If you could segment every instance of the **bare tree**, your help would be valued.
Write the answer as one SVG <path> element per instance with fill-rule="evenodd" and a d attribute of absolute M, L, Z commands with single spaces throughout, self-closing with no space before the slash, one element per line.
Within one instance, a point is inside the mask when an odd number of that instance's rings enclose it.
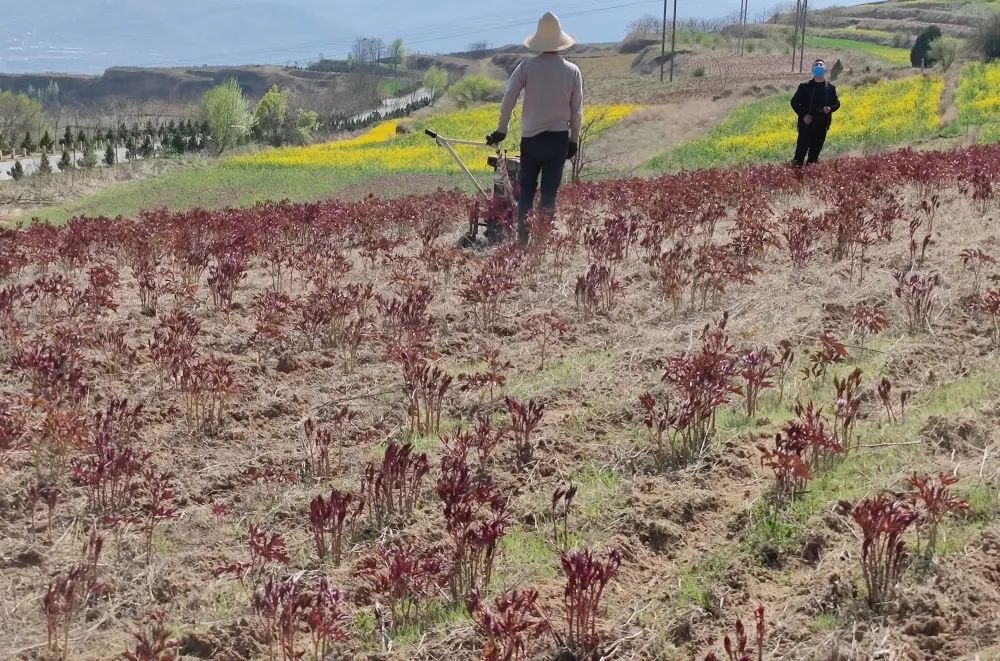
<path fill-rule="evenodd" d="M 661 19 L 651 14 L 647 14 L 632 21 L 628 24 L 628 31 L 626 39 L 640 37 L 652 34 L 660 34 L 662 27 Z"/>
<path fill-rule="evenodd" d="M 490 46 L 489 42 L 485 40 L 479 40 L 470 43 L 467 48 L 470 53 L 477 54 L 482 53 L 489 50 Z"/>
<path fill-rule="evenodd" d="M 361 37 L 356 39 L 352 47 L 351 58 L 354 62 L 355 76 L 354 81 L 356 92 L 372 102 L 377 102 L 380 76 L 379 64 L 387 52 L 384 42 L 378 38 Z"/>
<path fill-rule="evenodd" d="M 571 161 L 571 181 L 575 182 L 579 181 L 585 171 L 589 170 L 594 165 L 606 159 L 608 155 L 595 156 L 588 148 L 596 134 L 608 120 L 609 114 L 608 109 L 602 109 L 591 114 L 585 119 L 581 127 L 577 153 Z"/>

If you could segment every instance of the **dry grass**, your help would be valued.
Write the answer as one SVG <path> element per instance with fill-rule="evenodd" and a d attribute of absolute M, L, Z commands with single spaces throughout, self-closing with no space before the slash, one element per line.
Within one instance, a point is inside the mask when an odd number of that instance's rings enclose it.
<path fill-rule="evenodd" d="M 430 312 L 442 323 L 437 341 L 442 367 L 465 370 L 481 342 L 493 343 L 510 362 L 508 393 L 546 401 L 539 463 L 526 474 L 498 466 L 497 480 L 513 492 L 517 525 L 502 547 L 496 587 L 535 586 L 556 618 L 562 590 L 555 552 L 548 539 L 547 500 L 554 487 L 571 480 L 581 488 L 570 522 L 575 540 L 594 548 L 620 544 L 626 557 L 621 576 L 610 588 L 603 626 L 623 659 L 675 658 L 703 653 L 759 602 L 768 607 L 769 658 L 813 658 L 834 648 L 860 659 L 888 649 L 930 658 L 939 643 L 948 655 L 970 654 L 991 642 L 1000 585 L 984 573 L 999 551 L 993 510 L 967 536 L 962 521 L 949 525 L 947 537 L 967 540 L 943 559 L 937 572 L 949 582 L 937 588 L 907 579 L 908 617 L 869 621 L 849 596 L 822 612 L 832 576 L 855 583 L 857 542 L 851 521 L 837 506 L 884 487 L 899 489 L 910 470 L 959 470 L 961 490 L 984 489 L 986 506 L 996 502 L 997 438 L 992 430 L 1000 363 L 985 324 L 958 311 L 972 285 L 957 256 L 961 248 L 994 245 L 989 220 L 978 217 L 965 200 L 948 194 L 925 268 L 941 272 L 946 283 L 931 334 L 908 337 L 889 274 L 907 255 L 905 236 L 875 251 L 865 283 L 850 283 L 822 256 L 803 271 L 793 271 L 780 250 L 766 260 L 767 273 L 752 286 L 728 292 L 717 307 L 673 313 L 658 294 L 645 266 L 632 258 L 619 273 L 626 288 L 612 314 L 590 316 L 573 306 L 573 281 L 586 267 L 579 255 L 560 279 L 546 267 L 517 293 L 495 334 L 476 327 L 457 298 L 455 284 L 438 286 Z M 352 568 L 382 534 L 371 530 L 353 546 L 342 568 L 319 564 L 314 557 L 303 514 L 310 498 L 327 487 L 306 476 L 291 485 L 248 482 L 244 470 L 271 464 L 299 472 L 302 420 L 325 415 L 335 403 L 348 404 L 384 426 L 386 437 L 404 437 L 398 369 L 374 345 L 363 351 L 358 372 L 345 373 L 336 350 L 295 350 L 295 371 L 258 370 L 244 344 L 253 327 L 247 313 L 214 313 L 202 289 L 197 313 L 205 325 L 204 350 L 233 360 L 245 389 L 220 435 L 191 434 L 176 416 L 177 395 L 156 387 L 150 364 L 124 375 L 108 375 L 99 364 L 91 368 L 101 397 L 123 392 L 146 405 L 151 423 L 142 440 L 164 466 L 178 473 L 184 516 L 162 528 L 155 557 L 147 562 L 130 533 L 109 546 L 100 573 L 113 587 L 111 601 L 98 603 L 72 630 L 72 659 L 98 659 L 125 647 L 136 621 L 157 606 L 169 605 L 170 622 L 186 639 L 186 650 L 210 649 L 213 659 L 262 658 L 247 597 L 230 582 L 210 577 L 217 564 L 243 558 L 245 525 L 256 521 L 285 535 L 296 569 L 324 575 L 353 593 L 362 585 Z M 917 394 L 903 426 L 885 423 L 876 400 L 865 403 L 861 450 L 820 481 L 803 503 L 778 514 L 764 507 L 771 480 L 758 464 L 755 441 L 773 434 L 796 396 L 830 404 L 830 385 L 797 381 L 782 403 L 770 398 L 762 418 L 746 420 L 737 401 L 720 417 L 720 435 L 700 460 L 680 470 L 656 471 L 637 414 L 637 394 L 660 385 L 660 358 L 691 347 L 701 327 L 729 311 L 731 338 L 740 347 L 791 340 L 802 357 L 822 331 L 832 331 L 852 344 L 850 362 L 837 371 L 862 368 L 868 385 L 883 374 Z M 0 636 L 14 657 L 37 656 L 46 639 L 38 602 L 50 577 L 73 560 L 88 524 L 84 498 L 67 484 L 67 500 L 57 512 L 53 546 L 29 535 L 20 499 L 32 472 L 25 456 L 0 474 L 5 500 L 0 501 L 0 555 L 3 559 Z M 426 659 L 475 655 L 471 629 L 459 609 L 432 608 L 420 629 L 398 633 L 392 659 Z M 522 326 L 527 314 L 556 309 L 574 328 L 542 369 Z M 849 309 L 860 301 L 885 303 L 893 323 L 889 333 L 861 350 L 850 337 Z M 428 484 L 419 512 L 404 534 L 425 541 L 440 539 L 440 506 Z M 360 596 L 355 608 L 355 649 L 375 651 L 370 603 Z M 118 314 L 136 344 L 148 339 L 155 321 L 135 314 L 136 300 L 128 298 Z M 333 483 L 355 489 L 360 468 L 378 449 L 349 448 L 345 470 Z M 490 409 L 467 394 L 449 398 L 448 426 L 468 419 L 469 411 Z M 358 263 L 354 273 L 385 291 L 391 284 L 391 265 L 368 271 Z M 822 558 L 816 566 L 798 559 L 806 539 L 822 538 Z M 268 278 L 257 271 L 236 296 L 242 309 Z M 944 637 L 924 633 L 924 622 L 935 617 L 947 623 Z M 437 461 L 441 444 L 431 436 L 418 441 Z M 211 513 L 213 503 L 226 503 L 233 512 L 222 520 Z M 956 415 L 981 431 L 961 438 Z M 779 563 L 766 564 L 767 546 L 776 550 Z M 779 209 L 807 201 L 780 198 Z M 982 599 L 975 609 L 968 600 L 973 592 Z M 5 390 L 19 386 L 7 375 Z"/>

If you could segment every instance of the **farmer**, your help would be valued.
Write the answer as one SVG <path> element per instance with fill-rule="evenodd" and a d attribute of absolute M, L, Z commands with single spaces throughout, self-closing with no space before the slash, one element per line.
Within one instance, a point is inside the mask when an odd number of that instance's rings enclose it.
<path fill-rule="evenodd" d="M 834 85 L 826 80 L 826 68 L 823 59 L 817 59 L 813 64 L 812 72 L 813 78 L 799 85 L 797 90 L 791 100 L 791 105 L 798 117 L 798 136 L 793 165 L 797 167 L 817 162 L 831 124 L 832 114 L 840 108 L 840 102 Z"/>
<path fill-rule="evenodd" d="M 523 41 L 526 47 L 540 54 L 523 61 L 514 70 L 502 101 L 497 130 L 487 136 L 487 144 L 497 145 L 505 139 L 512 114 L 523 89 L 524 99 L 521 119 L 520 194 L 518 205 L 518 238 L 522 246 L 528 242 L 527 215 L 532 209 L 540 175 L 541 179 L 541 208 L 543 212 L 554 213 L 565 162 L 576 154 L 582 123 L 582 76 L 578 67 L 564 59 L 559 53 L 572 46 L 576 40 L 563 31 L 557 17 L 547 11 L 538 22 L 536 33 Z"/>

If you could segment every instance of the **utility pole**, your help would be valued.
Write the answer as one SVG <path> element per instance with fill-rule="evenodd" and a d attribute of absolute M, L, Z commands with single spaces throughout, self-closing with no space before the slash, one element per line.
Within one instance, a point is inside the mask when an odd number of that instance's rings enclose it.
<path fill-rule="evenodd" d="M 738 32 L 738 40 L 737 55 L 745 55 L 746 30 L 748 15 L 748 0 L 741 0 L 740 14 Z"/>
<path fill-rule="evenodd" d="M 801 39 L 801 43 L 799 55 L 800 56 L 799 67 L 799 73 L 803 73 L 804 44 L 805 40 L 807 19 L 808 4 L 808 0 L 802 0 L 802 18 Z"/>
<path fill-rule="evenodd" d="M 792 41 L 792 49 L 791 72 L 795 73 L 796 52 L 798 41 L 798 32 L 800 20 L 801 6 L 802 0 L 796 0 L 794 20 L 794 29 Z"/>
<path fill-rule="evenodd" d="M 666 38 L 667 0 L 663 0 L 663 16 L 661 24 L 661 50 L 660 73 L 660 82 L 662 83 L 664 79 L 665 48 Z"/>
<path fill-rule="evenodd" d="M 673 0 L 673 13 L 671 37 L 671 49 L 670 72 L 670 81 L 673 82 L 674 65 L 676 50 L 675 46 L 676 36 L 677 0 Z"/>

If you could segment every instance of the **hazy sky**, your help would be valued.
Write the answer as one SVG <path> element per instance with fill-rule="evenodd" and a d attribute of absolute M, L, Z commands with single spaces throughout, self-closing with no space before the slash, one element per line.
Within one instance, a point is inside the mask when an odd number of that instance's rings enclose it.
<path fill-rule="evenodd" d="M 506 0 L 478 3 L 470 0 L 356 0 L 349 3 L 344 0 L 169 0 L 43 0 L 36 2 L 17 2 L 4 12 L 6 20 L 0 21 L 0 73 L 44 70 L 94 73 L 110 66 L 193 66 L 201 64 L 282 63 L 315 59 L 320 52 L 327 57 L 344 57 L 356 36 L 378 37 L 388 41 L 400 36 L 412 52 L 439 53 L 463 50 L 472 42 L 485 41 L 494 46 L 519 43 L 532 32 L 539 16 L 546 10 L 554 11 L 563 21 L 565 29 L 583 42 L 607 42 L 620 40 L 629 21 L 643 14 L 662 14 L 662 0 Z M 717 18 L 738 12 L 739 0 L 678 0 L 678 18 Z M 750 20 L 763 15 L 777 3 L 773 0 L 750 0 Z M 845 3 L 833 0 L 811 0 L 815 8 Z"/>

